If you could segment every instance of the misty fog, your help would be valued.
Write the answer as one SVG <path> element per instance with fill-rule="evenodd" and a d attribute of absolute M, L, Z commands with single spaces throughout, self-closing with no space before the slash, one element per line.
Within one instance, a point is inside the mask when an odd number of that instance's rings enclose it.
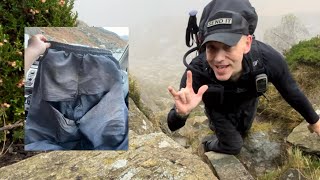
<path fill-rule="evenodd" d="M 129 42 L 130 46 L 129 55 L 129 72 L 137 78 L 141 88 L 143 100 L 152 105 L 154 110 L 157 110 L 157 105 L 167 102 L 172 102 L 167 91 L 167 86 L 172 85 L 177 89 L 179 86 L 180 79 L 185 69 L 182 60 L 183 55 L 188 49 L 185 44 L 185 31 L 188 19 L 188 12 L 193 9 L 198 10 L 198 22 L 203 8 L 210 0 L 195 1 L 189 0 L 185 1 L 181 0 L 148 1 L 144 0 L 130 1 L 125 0 L 117 1 L 104 1 L 111 6 L 101 6 L 101 3 L 88 2 L 79 0 L 75 5 L 75 9 L 79 14 L 79 18 L 90 25 L 99 26 L 129 26 Z M 258 40 L 263 40 L 264 32 L 269 29 L 280 25 L 280 21 L 283 15 L 291 13 L 298 17 L 302 23 L 310 31 L 310 37 L 315 36 L 320 34 L 320 12 L 318 8 L 320 4 L 318 0 L 294 1 L 290 0 L 274 1 L 251 0 L 251 4 L 255 7 L 259 17 L 258 26 L 255 33 Z"/>

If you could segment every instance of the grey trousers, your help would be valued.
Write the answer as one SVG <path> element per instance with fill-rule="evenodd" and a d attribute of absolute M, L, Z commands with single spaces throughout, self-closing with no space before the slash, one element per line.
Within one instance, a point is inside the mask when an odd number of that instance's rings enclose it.
<path fill-rule="evenodd" d="M 215 135 L 208 139 L 206 137 L 203 143 L 204 143 L 205 147 L 205 151 L 212 151 L 229 154 L 233 154 L 234 155 L 239 154 L 243 145 L 243 137 L 245 137 L 252 125 L 256 112 L 258 104 L 258 98 L 252 98 L 244 101 L 235 107 L 236 110 L 232 111 L 224 111 L 216 110 L 206 111 L 210 123 L 209 126 L 215 133 Z"/>
<path fill-rule="evenodd" d="M 65 150 L 78 149 L 119 150 L 128 150 L 128 109 L 125 103 L 125 97 L 128 92 L 123 80 L 125 73 L 121 73 L 118 61 L 112 55 L 110 51 L 99 49 L 75 46 L 55 42 L 51 42 L 51 46 L 40 61 L 34 87 L 29 111 L 26 119 L 25 134 L 25 150 Z"/>

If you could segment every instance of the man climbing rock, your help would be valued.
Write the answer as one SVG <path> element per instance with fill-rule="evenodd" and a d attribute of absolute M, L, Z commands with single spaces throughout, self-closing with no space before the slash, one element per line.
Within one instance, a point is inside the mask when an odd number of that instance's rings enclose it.
<path fill-rule="evenodd" d="M 211 129 L 215 131 L 216 137 L 205 140 L 203 143 L 205 151 L 212 151 L 229 154 L 238 154 L 242 148 L 244 136 L 251 127 L 256 111 L 258 103 L 258 97 L 265 93 L 268 81 L 272 83 L 287 102 L 304 117 L 309 124 L 309 131 L 320 135 L 320 122 L 319 117 L 306 97 L 301 91 L 293 79 L 283 56 L 270 46 L 264 43 L 254 39 L 253 33 L 256 27 L 258 18 L 255 10 L 247 0 L 213 0 L 204 9 L 200 22 L 199 38 L 201 43 L 198 56 L 192 60 L 181 80 L 179 92 L 175 90 L 170 86 L 168 89 L 174 99 L 175 105 L 170 111 L 167 118 L 169 129 L 174 131 L 184 126 L 189 114 L 203 100 L 205 107 L 205 112 L 209 120 L 209 125 Z"/>

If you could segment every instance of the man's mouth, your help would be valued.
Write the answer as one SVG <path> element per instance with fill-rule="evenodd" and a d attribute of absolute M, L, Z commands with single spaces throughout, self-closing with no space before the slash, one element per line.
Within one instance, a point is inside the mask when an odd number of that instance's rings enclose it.
<path fill-rule="evenodd" d="M 223 69 L 228 67 L 230 65 L 216 65 L 214 66 L 218 69 Z"/>

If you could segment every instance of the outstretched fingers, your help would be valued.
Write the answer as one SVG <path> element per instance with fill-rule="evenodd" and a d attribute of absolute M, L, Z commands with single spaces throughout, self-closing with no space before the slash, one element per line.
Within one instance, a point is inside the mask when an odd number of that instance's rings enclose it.
<path fill-rule="evenodd" d="M 174 90 L 174 88 L 170 86 L 169 85 L 168 89 L 171 94 L 175 100 L 179 100 L 180 101 L 184 104 L 187 104 L 190 99 L 189 94 L 188 94 L 186 89 L 184 88 L 183 88 L 179 91 L 178 92 Z"/>
<path fill-rule="evenodd" d="M 179 96 L 177 92 L 175 91 L 173 87 L 169 86 L 168 89 L 168 90 L 171 94 L 174 98 L 175 97 Z"/>
<path fill-rule="evenodd" d="M 208 85 L 204 85 L 200 87 L 197 94 L 198 96 L 202 97 L 205 92 L 207 91 L 208 87 Z"/>

